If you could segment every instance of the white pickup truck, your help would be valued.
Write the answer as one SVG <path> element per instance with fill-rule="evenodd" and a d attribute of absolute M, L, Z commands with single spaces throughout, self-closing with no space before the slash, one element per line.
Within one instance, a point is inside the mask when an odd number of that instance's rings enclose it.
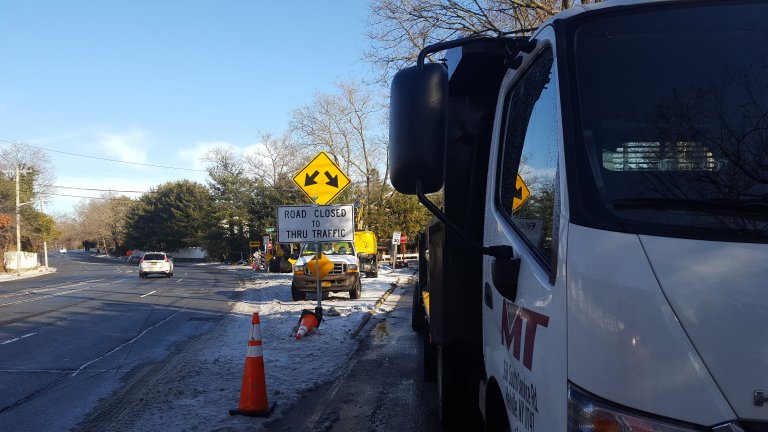
<path fill-rule="evenodd" d="M 322 293 L 347 291 L 351 299 L 360 299 L 362 288 L 359 270 L 359 263 L 353 242 L 343 241 L 330 243 L 320 243 L 322 252 L 334 265 L 333 269 L 321 280 Z M 291 289 L 292 299 L 296 301 L 305 299 L 307 293 L 317 293 L 317 280 L 314 269 L 308 268 L 307 264 L 315 257 L 317 243 L 306 243 L 302 245 L 300 255 L 294 265 Z"/>

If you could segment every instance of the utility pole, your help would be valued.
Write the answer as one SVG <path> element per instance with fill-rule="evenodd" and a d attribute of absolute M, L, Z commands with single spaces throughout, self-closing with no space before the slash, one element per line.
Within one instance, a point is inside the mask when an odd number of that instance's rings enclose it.
<path fill-rule="evenodd" d="M 17 276 L 21 275 L 20 267 L 21 263 L 21 252 L 20 229 L 20 172 L 19 167 L 20 166 L 16 165 L 15 170 L 15 205 L 16 227 L 16 268 Z"/>
<path fill-rule="evenodd" d="M 16 205 L 15 209 L 16 221 L 16 270 L 17 276 L 21 276 L 21 243 L 20 236 L 21 232 L 20 227 L 20 217 L 21 213 L 20 209 L 22 205 L 30 204 L 30 202 L 24 203 L 20 203 L 20 173 L 24 172 L 25 173 L 30 171 L 27 169 L 21 171 L 17 163 L 15 170 L 15 199 Z"/>
<path fill-rule="evenodd" d="M 47 270 L 49 266 L 48 265 L 48 257 L 47 240 L 48 232 L 45 232 L 44 235 L 43 239 L 44 253 L 44 261 L 45 269 Z M 40 203 L 40 210 L 42 214 L 43 212 L 43 202 L 41 198 Z"/>

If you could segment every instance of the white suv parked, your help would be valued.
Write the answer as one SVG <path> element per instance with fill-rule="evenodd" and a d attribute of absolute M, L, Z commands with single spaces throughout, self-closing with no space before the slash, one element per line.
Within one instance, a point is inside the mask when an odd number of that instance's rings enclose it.
<path fill-rule="evenodd" d="M 169 277 L 173 276 L 173 263 L 169 256 L 164 252 L 146 252 L 139 264 L 139 277 L 144 278 L 151 274 L 160 274 Z"/>

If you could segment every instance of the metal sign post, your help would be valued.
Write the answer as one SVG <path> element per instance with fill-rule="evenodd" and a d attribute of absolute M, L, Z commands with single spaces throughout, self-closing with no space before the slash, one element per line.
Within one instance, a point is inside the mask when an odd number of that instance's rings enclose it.
<path fill-rule="evenodd" d="M 315 314 L 318 319 L 317 326 L 322 318 L 322 285 L 320 273 L 321 246 L 322 242 L 344 241 L 354 241 L 354 210 L 352 205 L 327 205 L 351 184 L 351 180 L 329 155 L 321 151 L 291 179 L 306 196 L 312 204 L 311 206 L 279 206 L 277 221 L 278 228 L 277 243 L 315 243 L 316 249 L 315 260 L 317 303 Z"/>
<path fill-rule="evenodd" d="M 315 313 L 322 318 L 322 282 L 320 276 L 320 258 L 322 254 L 322 242 L 354 241 L 354 213 L 352 204 L 320 205 L 307 205 L 279 206 L 277 218 L 277 243 L 295 243 L 299 242 L 310 244 L 314 243 L 316 248 L 315 259 L 316 263 L 317 305 Z"/>
<path fill-rule="evenodd" d="M 316 253 L 315 257 L 316 267 L 316 279 L 317 305 L 314 311 L 321 321 L 322 319 L 322 305 L 321 301 L 322 297 L 322 290 L 320 274 L 320 265 L 321 247 L 321 243 L 317 241 L 316 246 Z"/>

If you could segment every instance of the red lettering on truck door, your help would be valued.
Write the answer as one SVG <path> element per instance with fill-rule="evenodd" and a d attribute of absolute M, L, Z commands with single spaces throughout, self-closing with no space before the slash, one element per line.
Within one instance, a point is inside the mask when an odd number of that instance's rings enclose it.
<path fill-rule="evenodd" d="M 538 326 L 548 327 L 549 317 L 534 311 L 519 307 L 513 303 L 503 301 L 501 329 L 502 344 L 506 345 L 508 350 L 512 347 L 512 353 L 515 359 L 520 360 L 521 348 L 523 353 L 523 358 L 522 363 L 527 369 L 532 370 L 532 362 L 535 344 L 536 333 Z M 522 338 L 522 332 L 523 324 L 525 324 L 525 339 L 523 345 Z"/>

